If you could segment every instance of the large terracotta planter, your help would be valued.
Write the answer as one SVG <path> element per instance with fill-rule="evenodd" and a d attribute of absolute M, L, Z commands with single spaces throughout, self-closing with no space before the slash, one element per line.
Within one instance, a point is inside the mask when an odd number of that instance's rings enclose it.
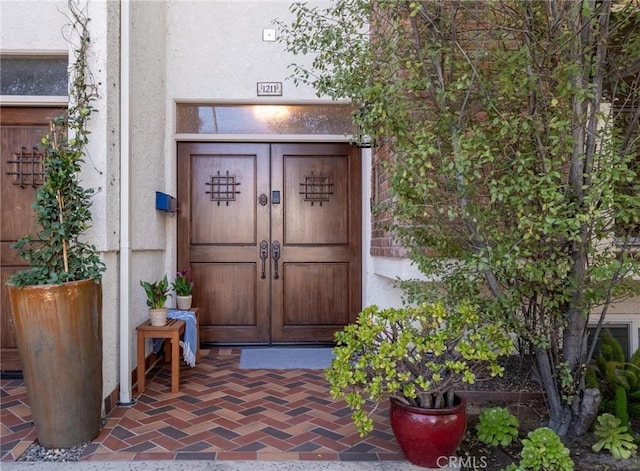
<path fill-rule="evenodd" d="M 467 424 L 466 401 L 461 397 L 457 397 L 455 406 L 442 409 L 425 409 L 405 406 L 394 398 L 390 398 L 390 422 L 397 441 L 408 460 L 414 465 L 429 468 L 438 468 L 447 466 L 450 462 L 448 458 L 454 455 L 461 443 L 465 433 Z"/>
<path fill-rule="evenodd" d="M 29 286 L 22 288 L 8 286 L 18 349 L 23 365 L 23 371 L 28 400 L 39 443 L 46 448 L 68 448 L 90 441 L 98 435 L 101 426 L 102 406 L 102 333 L 101 318 L 102 296 L 101 285 L 91 280 L 86 280 L 56 285 Z"/>

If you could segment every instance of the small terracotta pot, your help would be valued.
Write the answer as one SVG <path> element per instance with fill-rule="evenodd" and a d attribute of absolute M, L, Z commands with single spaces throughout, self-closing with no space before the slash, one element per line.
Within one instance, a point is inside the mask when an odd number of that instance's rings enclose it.
<path fill-rule="evenodd" d="M 402 404 L 395 398 L 390 398 L 390 422 L 397 441 L 408 460 L 414 465 L 429 468 L 439 468 L 449 465 L 449 457 L 454 455 L 463 440 L 467 425 L 466 402 L 462 397 L 456 395 L 456 403 L 453 407 L 438 409 L 429 409 L 410 407 Z"/>

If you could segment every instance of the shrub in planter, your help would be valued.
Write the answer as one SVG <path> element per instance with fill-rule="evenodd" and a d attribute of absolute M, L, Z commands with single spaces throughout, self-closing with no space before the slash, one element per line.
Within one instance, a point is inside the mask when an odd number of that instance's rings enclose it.
<path fill-rule="evenodd" d="M 391 398 L 391 416 L 393 425 L 394 410 L 403 406 L 421 411 L 438 411 L 463 406 L 465 402 L 454 393 L 463 383 L 473 383 L 479 369 L 487 369 L 491 375 L 501 375 L 503 371 L 498 362 L 499 357 L 513 352 L 513 342 L 501 324 L 482 319 L 476 307 L 465 301 L 449 310 L 442 303 L 430 304 L 424 303 L 414 307 L 380 309 L 376 306 L 369 306 L 360 313 L 355 324 L 350 324 L 336 334 L 335 358 L 326 373 L 334 398 L 344 398 L 352 411 L 352 418 L 362 436 L 372 431 L 373 422 L 365 410 L 365 403 Z M 440 453 L 453 453 L 463 437 L 453 439 L 455 449 Z M 466 427 L 466 413 L 461 421 L 462 436 Z M 409 460 L 415 463 L 401 442 L 400 444 Z M 444 438 L 451 434 L 438 432 L 437 436 Z M 427 467 L 436 463 L 428 462 Z"/>
<path fill-rule="evenodd" d="M 19 254 L 31 267 L 13 275 L 7 280 L 18 349 L 22 360 L 27 394 L 39 443 L 46 448 L 70 448 L 94 438 L 100 431 L 102 406 L 102 294 L 100 282 L 105 267 L 96 248 L 82 238 L 91 223 L 91 198 L 95 190 L 81 186 L 80 174 L 89 134 L 87 125 L 93 109 L 91 103 L 98 96 L 86 63 L 90 41 L 87 25 L 89 20 L 73 0 L 68 5 L 73 28 L 77 33 L 77 42 L 74 46 L 75 59 L 70 69 L 69 106 L 67 113 L 53 121 L 47 134 L 42 137 L 44 176 L 42 185 L 38 188 L 33 206 L 39 229 L 36 240 L 27 235 L 14 244 Z"/>

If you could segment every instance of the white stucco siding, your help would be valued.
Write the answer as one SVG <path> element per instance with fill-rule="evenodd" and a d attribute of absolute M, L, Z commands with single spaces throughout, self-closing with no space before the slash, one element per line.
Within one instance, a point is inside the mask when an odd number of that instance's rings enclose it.
<path fill-rule="evenodd" d="M 307 87 L 295 87 L 292 81 L 286 80 L 291 72 L 289 64 L 303 60 L 285 52 L 282 44 L 276 41 L 263 41 L 263 29 L 276 29 L 276 37 L 279 33 L 273 23 L 275 18 L 290 19 L 289 2 L 285 1 L 181 1 L 168 3 L 168 95 L 178 100 L 254 100 L 258 102 L 265 99 L 256 97 L 256 82 L 283 82 L 283 92 L 282 101 L 293 101 L 316 98 L 314 91 Z"/>
<path fill-rule="evenodd" d="M 166 170 L 172 153 L 166 148 L 167 134 L 171 132 L 166 122 L 168 111 L 166 107 L 166 71 L 168 67 L 166 60 L 166 3 L 161 1 L 136 1 L 131 3 L 130 49 L 130 62 L 127 66 L 129 71 L 130 83 L 130 99 L 128 104 L 130 124 L 130 158 L 131 180 L 130 189 L 131 229 L 131 246 L 133 250 L 155 250 L 164 251 L 167 245 L 166 218 L 165 214 L 155 210 L 155 191 L 167 192 Z"/>
<path fill-rule="evenodd" d="M 61 52 L 66 53 L 69 45 L 62 35 L 63 27 L 67 22 L 65 16 L 59 12 L 67 11 L 67 1 L 18 0 L 0 0 L 0 20 L 1 48 L 2 52 L 19 52 L 40 53 L 52 52 L 57 53 Z"/>

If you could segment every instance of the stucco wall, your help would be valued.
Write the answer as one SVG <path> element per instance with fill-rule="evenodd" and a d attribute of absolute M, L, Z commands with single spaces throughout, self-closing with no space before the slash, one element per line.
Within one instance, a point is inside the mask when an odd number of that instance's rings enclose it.
<path fill-rule="evenodd" d="M 12 51 L 16 52 L 23 51 L 54 52 L 67 51 L 68 45 L 61 33 L 63 25 L 66 24 L 66 19 L 60 12 L 66 11 L 67 1 L 15 0 L 1 0 L 0 5 L 0 49 L 4 52 Z"/>

